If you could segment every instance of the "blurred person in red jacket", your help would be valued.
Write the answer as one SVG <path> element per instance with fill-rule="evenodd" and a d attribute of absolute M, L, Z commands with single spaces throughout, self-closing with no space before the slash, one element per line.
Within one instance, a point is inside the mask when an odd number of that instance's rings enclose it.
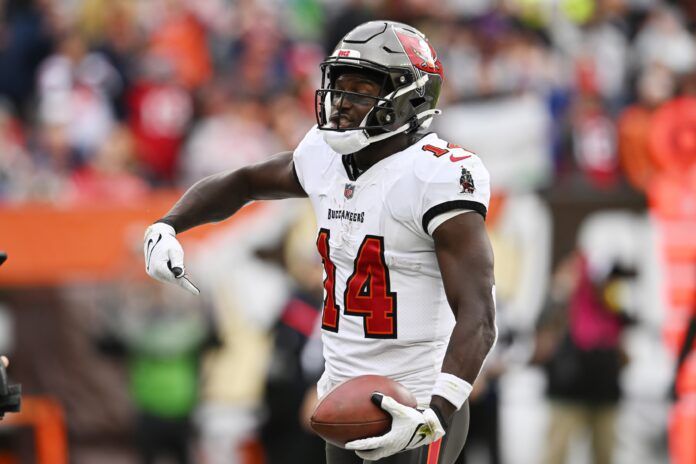
<path fill-rule="evenodd" d="M 128 123 L 135 137 L 137 155 L 151 183 L 155 185 L 170 184 L 177 167 L 179 153 L 187 130 L 193 115 L 193 104 L 191 94 L 176 80 L 173 65 L 167 58 L 150 52 L 144 56 L 140 63 L 141 76 L 134 84 L 128 97 L 129 115 Z"/>
<path fill-rule="evenodd" d="M 208 52 L 206 31 L 203 25 L 184 0 L 170 0 L 162 4 L 154 2 L 151 8 L 156 8 L 156 11 L 152 11 L 159 22 L 153 31 L 151 36 L 150 47 L 151 51 L 166 59 L 172 64 L 177 80 L 188 89 L 193 89 L 198 87 L 209 80 L 213 72 Z"/>

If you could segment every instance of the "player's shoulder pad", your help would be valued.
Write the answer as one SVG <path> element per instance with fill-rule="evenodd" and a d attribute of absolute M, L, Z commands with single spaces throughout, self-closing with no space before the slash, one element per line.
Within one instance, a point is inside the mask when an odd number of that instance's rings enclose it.
<path fill-rule="evenodd" d="M 322 148 L 326 147 L 326 143 L 323 138 L 320 131 L 315 124 L 305 135 L 302 139 L 297 146 L 294 151 L 295 156 L 308 154 L 315 153 L 317 148 Z"/>
<path fill-rule="evenodd" d="M 334 154 L 324 140 L 320 130 L 315 125 L 308 132 L 293 152 L 293 161 L 295 168 L 295 172 L 300 183 L 307 194 L 310 194 L 320 186 L 323 180 L 325 173 L 336 160 L 340 160 L 340 157 Z"/>
<path fill-rule="evenodd" d="M 489 174 L 479 157 L 473 152 L 464 148 L 460 145 L 445 141 L 436 136 L 431 135 L 420 141 L 418 150 L 422 156 L 417 156 L 414 165 L 414 174 L 421 182 L 432 183 L 450 182 L 454 179 L 459 178 L 466 171 L 476 178 L 488 180 Z"/>

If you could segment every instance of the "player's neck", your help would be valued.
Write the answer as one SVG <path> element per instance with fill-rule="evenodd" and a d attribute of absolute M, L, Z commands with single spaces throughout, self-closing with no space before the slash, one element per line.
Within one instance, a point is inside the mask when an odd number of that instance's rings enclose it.
<path fill-rule="evenodd" d="M 394 154 L 404 150 L 413 142 L 408 134 L 399 134 L 395 136 L 373 144 L 353 154 L 354 161 L 357 167 L 362 173 L 378 162 Z"/>

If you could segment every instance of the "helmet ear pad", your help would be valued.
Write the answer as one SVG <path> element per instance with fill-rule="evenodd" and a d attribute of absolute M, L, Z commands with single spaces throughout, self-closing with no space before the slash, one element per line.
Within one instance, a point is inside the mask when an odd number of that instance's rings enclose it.
<path fill-rule="evenodd" d="M 389 107 L 381 107 L 373 109 L 373 110 L 371 115 L 378 125 L 384 126 L 388 126 L 392 124 L 395 120 L 394 114 L 394 110 Z"/>

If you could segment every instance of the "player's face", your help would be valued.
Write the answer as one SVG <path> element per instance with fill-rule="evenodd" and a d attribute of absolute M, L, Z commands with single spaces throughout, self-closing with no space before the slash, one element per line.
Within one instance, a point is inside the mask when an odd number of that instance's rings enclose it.
<path fill-rule="evenodd" d="M 339 76 L 335 81 L 334 88 L 338 90 L 357 93 L 362 95 L 339 93 L 333 93 L 331 100 L 331 114 L 329 120 L 332 127 L 341 129 L 357 127 L 376 103 L 377 99 L 369 97 L 378 97 L 380 94 L 381 86 L 375 82 L 360 74 L 354 73 L 347 73 Z"/>

